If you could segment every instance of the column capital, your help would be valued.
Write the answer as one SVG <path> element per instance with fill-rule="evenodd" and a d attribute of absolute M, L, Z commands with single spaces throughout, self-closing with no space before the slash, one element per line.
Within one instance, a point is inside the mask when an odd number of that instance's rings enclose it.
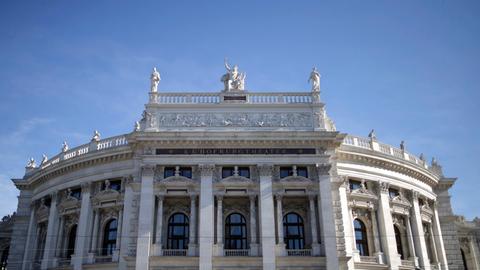
<path fill-rule="evenodd" d="M 315 194 L 309 194 L 308 197 L 310 201 L 314 201 L 317 195 Z"/>
<path fill-rule="evenodd" d="M 197 195 L 195 194 L 191 194 L 190 197 L 192 203 L 196 201 Z"/>
<path fill-rule="evenodd" d="M 153 176 L 154 174 L 155 165 L 147 164 L 145 164 L 141 166 L 141 170 L 142 176 Z"/>
<path fill-rule="evenodd" d="M 271 176 L 273 175 L 273 171 L 274 167 L 273 164 L 258 164 L 257 166 L 260 176 Z"/>
<path fill-rule="evenodd" d="M 316 163 L 316 167 L 318 175 L 329 175 L 331 170 L 332 166 L 331 164 L 323 163 L 318 163 L 317 165 Z"/>
<path fill-rule="evenodd" d="M 389 190 L 389 183 L 387 182 L 379 181 L 378 184 L 379 193 L 383 193 L 388 194 Z"/>
<path fill-rule="evenodd" d="M 217 194 L 216 197 L 218 202 L 222 202 L 223 200 L 224 195 L 222 194 Z"/>
<path fill-rule="evenodd" d="M 87 183 L 82 183 L 81 186 L 81 192 L 83 193 L 90 192 L 91 182 L 85 182 Z"/>
<path fill-rule="evenodd" d="M 156 196 L 159 201 L 163 201 L 165 197 L 163 194 L 158 194 L 160 195 L 156 195 Z"/>
<path fill-rule="evenodd" d="M 282 194 L 284 193 L 279 193 L 275 195 L 275 199 L 278 201 L 282 201 L 284 195 Z"/>
<path fill-rule="evenodd" d="M 199 164 L 198 166 L 200 170 L 201 174 L 201 176 L 212 176 L 215 169 L 215 165 L 213 164 Z"/>
<path fill-rule="evenodd" d="M 257 196 L 255 195 L 249 195 L 249 198 L 250 202 L 254 202 Z"/>
<path fill-rule="evenodd" d="M 419 196 L 419 192 L 414 190 L 411 191 L 412 199 L 414 200 L 418 200 Z"/>

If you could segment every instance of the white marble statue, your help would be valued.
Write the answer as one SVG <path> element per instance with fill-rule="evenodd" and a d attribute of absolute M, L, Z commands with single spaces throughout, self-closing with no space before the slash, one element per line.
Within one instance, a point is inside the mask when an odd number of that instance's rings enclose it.
<path fill-rule="evenodd" d="M 233 68 L 229 65 L 227 60 L 226 58 L 224 64 L 227 71 L 227 73 L 222 76 L 221 80 L 224 84 L 224 91 L 239 90 L 244 90 L 246 74 L 244 73 L 240 73 L 238 70 L 238 66 L 234 64 Z"/>
<path fill-rule="evenodd" d="M 97 141 L 97 143 L 100 139 L 100 135 L 101 136 L 98 130 L 96 130 L 95 129 L 94 134 L 91 140 L 93 141 Z"/>
<path fill-rule="evenodd" d="M 36 168 L 36 163 L 34 159 L 35 158 L 30 158 L 30 159 L 27 164 L 26 167 L 29 168 Z"/>
<path fill-rule="evenodd" d="M 134 127 L 134 131 L 140 131 L 140 125 L 139 121 L 136 121 Z"/>
<path fill-rule="evenodd" d="M 105 186 L 105 190 L 109 190 L 110 188 L 110 181 L 109 180 L 105 180 L 104 184 Z"/>
<path fill-rule="evenodd" d="M 69 149 L 69 147 L 66 141 L 64 141 L 62 145 L 62 152 L 67 152 Z"/>
<path fill-rule="evenodd" d="M 161 79 L 160 74 L 157 70 L 156 67 L 154 67 L 151 76 L 151 92 L 157 92 L 158 90 L 158 86 Z"/>
<path fill-rule="evenodd" d="M 308 82 L 312 82 L 312 92 L 319 92 L 320 90 L 320 78 L 321 76 L 316 67 L 313 67 L 312 72 L 311 70 L 310 76 L 308 80 Z"/>
<path fill-rule="evenodd" d="M 372 129 L 368 136 L 371 140 L 376 140 L 377 139 L 376 136 L 374 129 Z"/>
<path fill-rule="evenodd" d="M 48 160 L 48 157 L 44 154 L 43 153 L 42 158 L 41 165 L 45 164 Z"/>

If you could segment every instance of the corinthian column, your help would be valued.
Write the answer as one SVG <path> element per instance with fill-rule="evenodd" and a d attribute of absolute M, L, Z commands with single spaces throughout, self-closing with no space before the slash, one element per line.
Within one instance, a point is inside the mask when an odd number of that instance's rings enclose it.
<path fill-rule="evenodd" d="M 162 196 L 157 196 L 157 211 L 156 218 L 157 216 L 156 223 L 156 227 L 155 248 L 155 255 L 157 256 L 161 256 L 162 254 L 162 247 L 163 219 L 163 203 L 164 197 Z"/>
<path fill-rule="evenodd" d="M 320 251 L 318 242 L 317 225 L 315 211 L 315 197 L 316 196 L 313 195 L 309 196 L 309 206 L 310 218 L 310 222 L 312 237 L 312 255 L 316 256 L 320 255 Z"/>
<path fill-rule="evenodd" d="M 421 268 L 430 269 L 430 262 L 428 256 L 427 249 L 422 222 L 422 221 L 418 199 L 418 195 L 419 195 L 417 191 L 412 191 L 412 232 L 415 245 L 415 250 L 418 257 L 419 265 Z"/>
<path fill-rule="evenodd" d="M 251 236 L 250 245 L 250 256 L 258 256 L 257 232 L 257 215 L 255 206 L 255 202 L 256 196 L 252 195 L 248 198 L 250 198 L 250 238 Z"/>
<path fill-rule="evenodd" d="M 79 217 L 76 237 L 75 244 L 75 249 L 74 254 L 72 257 L 73 270 L 81 270 L 83 262 L 86 261 L 88 249 L 89 224 L 91 223 L 92 207 L 90 197 L 90 183 L 82 184 L 81 205 L 80 215 Z"/>
<path fill-rule="evenodd" d="M 262 253 L 262 262 L 264 270 L 276 270 L 275 237 L 275 232 L 273 228 L 275 228 L 272 183 L 273 166 L 269 164 L 262 164 L 258 166 L 260 177 L 260 193 L 259 202 L 260 214 Z"/>
<path fill-rule="evenodd" d="M 390 207 L 389 187 L 388 183 L 384 182 L 379 182 L 379 211 L 378 215 L 379 219 L 379 226 L 381 238 L 382 245 L 386 260 L 392 270 L 398 269 L 401 264 L 401 260 L 397 250 L 395 235 Z"/>
<path fill-rule="evenodd" d="M 57 193 L 55 192 L 50 195 L 51 200 L 48 223 L 47 228 L 47 233 L 44 251 L 43 257 L 41 265 L 41 269 L 46 269 L 52 267 L 52 264 L 55 253 L 55 246 L 57 234 L 55 233 L 57 225 L 58 213 L 56 205 L 57 205 Z"/>
<path fill-rule="evenodd" d="M 191 198 L 190 217 L 189 237 L 189 241 L 188 250 L 189 256 L 195 256 L 197 247 L 196 240 L 196 231 L 197 227 L 196 222 L 197 218 L 196 197 L 196 195 L 191 195 L 190 198 Z"/>
<path fill-rule="evenodd" d="M 214 229 L 214 212 L 213 189 L 213 174 L 215 167 L 213 164 L 201 164 L 199 166 L 201 171 L 200 188 L 200 213 L 199 236 L 199 244 L 200 256 L 199 260 L 200 270 L 211 270 L 212 268 Z"/>
<path fill-rule="evenodd" d="M 223 256 L 223 225 L 224 227 L 223 220 L 223 196 L 218 194 L 217 199 L 217 252 L 216 256 Z"/>
<path fill-rule="evenodd" d="M 153 192 L 154 172 L 154 166 L 150 165 L 146 165 L 142 167 L 141 186 L 140 204 L 138 224 L 137 246 L 136 259 L 136 269 L 149 269 L 149 259 L 151 250 L 154 210 L 154 196 Z"/>

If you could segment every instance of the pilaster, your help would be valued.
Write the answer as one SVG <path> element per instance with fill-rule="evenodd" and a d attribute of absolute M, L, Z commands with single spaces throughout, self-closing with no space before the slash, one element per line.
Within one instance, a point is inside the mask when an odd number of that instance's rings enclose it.
<path fill-rule="evenodd" d="M 317 220 L 315 212 L 315 196 L 310 194 L 309 199 L 309 207 L 310 223 L 312 238 L 312 255 L 315 256 L 319 256 L 320 254 L 320 249 L 318 241 L 317 226 Z"/>
<path fill-rule="evenodd" d="M 216 256 L 223 256 L 223 248 L 224 250 L 223 242 L 223 225 L 224 227 L 223 218 L 223 197 L 222 195 L 218 195 L 216 196 L 217 200 L 217 228 L 217 244 L 216 242 L 217 247 L 216 248 L 217 252 Z"/>
<path fill-rule="evenodd" d="M 353 221 L 351 217 L 351 212 L 348 207 L 347 189 L 348 185 L 348 178 L 342 177 L 339 182 L 335 183 L 335 189 L 332 188 L 332 177 L 329 172 L 331 166 L 324 164 L 317 164 L 317 168 L 319 175 L 319 182 L 321 203 L 322 215 L 322 224 L 323 232 L 322 239 L 324 239 L 325 256 L 327 257 L 327 269 L 340 269 L 337 241 L 336 237 L 331 236 L 337 236 L 337 229 L 343 237 L 339 240 L 344 243 L 344 248 L 346 257 L 354 257 L 353 246 L 354 241 L 353 226 L 352 227 Z M 347 269 L 353 269 L 353 260 L 349 259 Z M 335 200 L 333 194 L 336 195 Z"/>
<path fill-rule="evenodd" d="M 163 229 L 163 205 L 164 197 L 160 195 L 158 196 L 157 197 L 157 203 L 156 222 L 156 226 L 155 247 L 155 256 L 161 256 L 162 254 L 162 245 L 163 241 L 162 237 Z"/>
<path fill-rule="evenodd" d="M 123 223 L 122 228 L 122 232 L 119 261 L 119 270 L 127 270 L 127 262 L 125 257 L 129 256 L 129 246 L 131 237 L 135 237 L 130 234 L 130 230 L 131 226 L 130 227 L 131 214 L 133 210 L 132 204 L 133 202 L 133 192 L 131 184 L 129 178 L 123 179 L 125 190 L 124 197 L 124 201 L 123 205 L 124 211 L 122 223 Z"/>
<path fill-rule="evenodd" d="M 256 199 L 256 196 L 252 195 L 249 197 L 250 201 L 250 251 L 250 255 L 253 256 L 259 256 L 258 252 L 257 233 L 257 215 L 255 203 Z"/>
<path fill-rule="evenodd" d="M 258 166 L 260 177 L 260 187 L 259 204 L 261 232 L 262 255 L 263 267 L 264 270 L 276 270 L 275 237 L 275 225 L 272 183 L 273 165 L 269 164 L 260 164 Z"/>
<path fill-rule="evenodd" d="M 199 165 L 201 173 L 200 186 L 200 212 L 199 235 L 199 270 L 211 270 L 213 266 L 212 261 L 213 255 L 214 225 L 214 212 L 213 189 L 213 172 L 216 167 L 212 164 L 203 164 Z"/>
<path fill-rule="evenodd" d="M 30 205 L 31 210 L 30 211 L 29 226 L 28 224 L 27 236 L 24 248 L 23 257 L 22 255 L 23 261 L 22 259 L 21 269 L 24 270 L 29 269 L 31 268 L 31 264 L 34 254 L 33 250 L 34 250 L 35 241 L 36 237 L 35 233 L 37 230 L 36 225 L 36 220 L 35 215 L 36 211 L 36 207 L 34 202 L 31 202 Z M 12 241 L 19 241 L 12 238 L 12 239 L 11 245 L 15 243 Z M 14 268 L 15 270 L 16 266 L 11 264 L 8 264 L 13 268 Z"/>
<path fill-rule="evenodd" d="M 448 270 L 448 265 L 447 258 L 445 250 L 445 246 L 443 240 L 442 230 L 440 224 L 439 216 L 438 211 L 438 204 L 436 200 L 433 208 L 434 212 L 434 216 L 432 218 L 432 224 L 433 234 L 435 241 L 437 249 L 437 253 L 439 261 L 441 265 L 441 270 Z"/>
<path fill-rule="evenodd" d="M 198 246 L 196 242 L 196 232 L 197 224 L 196 226 L 197 216 L 196 195 L 191 195 L 190 198 L 191 198 L 190 215 L 189 239 L 188 251 L 189 255 L 190 256 L 195 256 L 197 253 L 197 246 Z"/>
<path fill-rule="evenodd" d="M 153 183 L 154 173 L 154 165 L 145 165 L 142 167 L 141 180 L 141 187 L 140 202 L 138 226 L 136 261 L 136 270 L 142 270 L 149 269 L 149 258 L 151 254 L 152 235 L 153 229 L 154 205 Z"/>

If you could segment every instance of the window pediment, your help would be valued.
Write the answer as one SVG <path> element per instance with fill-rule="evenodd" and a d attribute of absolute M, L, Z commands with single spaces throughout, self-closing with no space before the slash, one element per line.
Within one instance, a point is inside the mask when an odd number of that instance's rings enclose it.
<path fill-rule="evenodd" d="M 190 178 L 189 178 L 179 175 L 175 175 L 168 177 L 161 180 L 161 183 L 165 185 L 172 186 L 181 186 L 193 184 L 194 182 L 195 181 Z"/>
<path fill-rule="evenodd" d="M 373 192 L 363 187 L 362 188 L 356 189 L 351 191 L 349 195 L 352 198 L 356 200 L 363 201 L 377 200 L 378 198 Z"/>
<path fill-rule="evenodd" d="M 282 179 L 281 177 L 280 182 L 287 183 L 311 183 L 312 181 L 311 179 L 301 176 L 288 176 L 283 178 Z"/>
<path fill-rule="evenodd" d="M 250 179 L 239 175 L 234 175 L 222 179 L 221 182 L 224 183 L 251 183 L 254 182 Z"/>
<path fill-rule="evenodd" d="M 92 201 L 96 203 L 98 203 L 104 201 L 117 201 L 120 199 L 121 195 L 122 194 L 118 191 L 113 189 L 107 189 L 99 192 L 93 197 Z"/>

